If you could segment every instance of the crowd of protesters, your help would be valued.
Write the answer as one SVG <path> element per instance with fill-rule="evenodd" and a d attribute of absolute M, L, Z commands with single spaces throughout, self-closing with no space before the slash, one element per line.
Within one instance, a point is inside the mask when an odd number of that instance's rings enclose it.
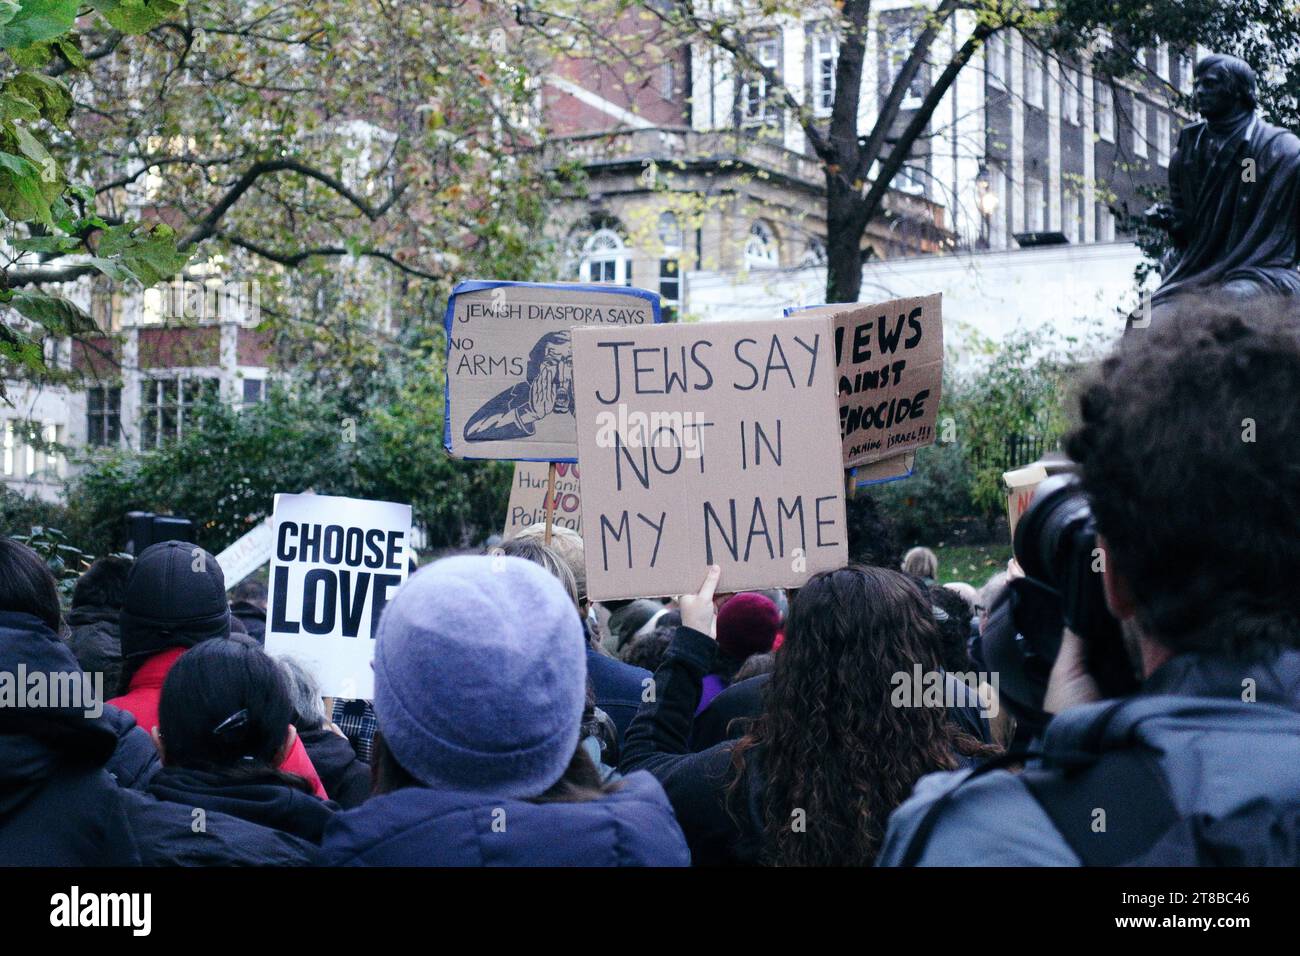
<path fill-rule="evenodd" d="M 901 554 L 869 496 L 849 500 L 850 565 L 813 576 L 797 591 L 719 592 L 719 568 L 700 568 L 700 589 L 672 600 L 590 601 L 580 535 L 536 525 L 481 553 L 441 557 L 415 572 L 387 604 L 376 631 L 372 701 L 326 700 L 308 667 L 264 650 L 266 590 L 251 578 L 230 591 L 214 557 L 190 542 L 155 543 L 134 558 L 100 558 L 77 581 L 66 615 L 47 565 L 23 543 L 0 539 L 0 862 L 21 865 L 528 865 L 567 866 L 1049 864 L 1092 862 L 1040 794 L 1051 787 L 1091 809 L 1097 781 L 1141 780 L 1136 799 L 1173 809 L 1167 820 L 1141 813 L 1150 861 L 1295 864 L 1300 797 L 1300 499 L 1300 314 L 1290 308 L 1204 304 L 1121 342 L 1080 388 L 1077 424 L 1065 442 L 1097 518 L 1107 607 L 1124 629 L 1139 693 L 1102 701 L 1082 640 L 1066 630 L 1048 680 L 1046 728 L 1017 726 L 987 682 L 982 637 L 993 613 L 1012 599 L 1016 564 L 980 584 L 939 584 L 939 557 L 924 547 Z M 105 690 L 98 706 L 21 706 L 2 696 L 4 675 L 86 679 Z M 941 706 L 899 705 L 897 676 L 941 674 L 945 691 Z M 1117 798 L 1111 820 L 1122 832 L 1130 802 Z"/>

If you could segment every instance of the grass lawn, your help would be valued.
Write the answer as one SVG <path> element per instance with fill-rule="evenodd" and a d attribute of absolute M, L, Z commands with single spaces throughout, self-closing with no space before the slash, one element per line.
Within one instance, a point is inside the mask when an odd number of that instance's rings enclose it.
<path fill-rule="evenodd" d="M 1013 556 L 1010 542 L 981 545 L 945 545 L 941 543 L 932 547 L 939 559 L 939 583 L 964 581 L 978 588 L 996 571 L 1005 570 L 1007 562 Z"/>

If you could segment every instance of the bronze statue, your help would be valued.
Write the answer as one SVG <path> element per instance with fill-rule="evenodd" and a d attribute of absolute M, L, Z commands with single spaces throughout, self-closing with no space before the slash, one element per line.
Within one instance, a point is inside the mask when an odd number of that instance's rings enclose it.
<path fill-rule="evenodd" d="M 1152 299 L 1153 313 L 1177 296 L 1210 292 L 1237 298 L 1300 292 L 1300 240 L 1300 138 L 1287 130 L 1264 122 L 1256 113 L 1256 78 L 1252 67 L 1234 56 L 1212 55 L 1201 59 L 1195 67 L 1194 102 L 1204 119 L 1181 130 L 1169 167 L 1171 202 L 1151 210 L 1153 220 L 1168 229 L 1176 252 L 1173 263 Z"/>

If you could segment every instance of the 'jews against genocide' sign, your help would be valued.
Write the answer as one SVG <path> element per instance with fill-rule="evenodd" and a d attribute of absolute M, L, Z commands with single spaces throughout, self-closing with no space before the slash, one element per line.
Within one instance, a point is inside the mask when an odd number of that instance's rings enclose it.
<path fill-rule="evenodd" d="M 548 493 L 549 464 L 522 461 L 516 462 L 503 535 L 507 540 L 528 526 L 545 521 Z M 561 463 L 556 465 L 556 477 L 554 495 L 553 525 L 581 532 L 581 504 L 578 465 Z"/>
<path fill-rule="evenodd" d="M 769 321 L 583 329 L 574 332 L 575 384 L 583 499 L 582 529 L 590 595 L 594 600 L 687 593 L 698 589 L 710 564 L 722 565 L 720 591 L 799 586 L 814 572 L 841 566 L 847 561 L 843 474 L 836 412 L 833 325 L 830 317 L 796 318 Z"/>
<path fill-rule="evenodd" d="M 655 293 L 626 287 L 564 283 L 544 284 L 476 281 L 459 283 L 451 296 L 445 319 L 447 337 L 445 447 L 456 458 L 576 461 L 577 453 L 573 406 L 571 332 L 576 328 L 647 325 L 660 321 L 659 299 Z"/>
<path fill-rule="evenodd" d="M 370 699 L 373 691 L 374 630 L 384 606 L 407 576 L 411 512 L 410 505 L 312 494 L 298 495 L 280 494 L 275 499 L 266 638 L 267 652 L 294 656 L 318 678 L 323 696 Z"/>
<path fill-rule="evenodd" d="M 942 383 L 943 337 L 940 294 L 870 304 L 827 305 L 793 312 L 795 316 L 824 315 L 834 317 L 840 424 L 843 446 L 843 463 L 846 468 L 892 457 L 933 443 Z"/>

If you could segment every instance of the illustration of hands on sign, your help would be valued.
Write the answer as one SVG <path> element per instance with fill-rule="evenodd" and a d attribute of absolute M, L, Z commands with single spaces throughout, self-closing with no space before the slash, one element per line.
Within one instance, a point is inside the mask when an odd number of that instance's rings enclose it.
<path fill-rule="evenodd" d="M 464 436 L 466 441 L 488 441 L 511 440 L 534 435 L 536 423 L 552 414 L 573 415 L 572 359 L 569 332 L 565 330 L 545 334 L 539 339 L 530 352 L 525 381 L 517 383 L 489 400 L 470 417 L 465 426 Z"/>

